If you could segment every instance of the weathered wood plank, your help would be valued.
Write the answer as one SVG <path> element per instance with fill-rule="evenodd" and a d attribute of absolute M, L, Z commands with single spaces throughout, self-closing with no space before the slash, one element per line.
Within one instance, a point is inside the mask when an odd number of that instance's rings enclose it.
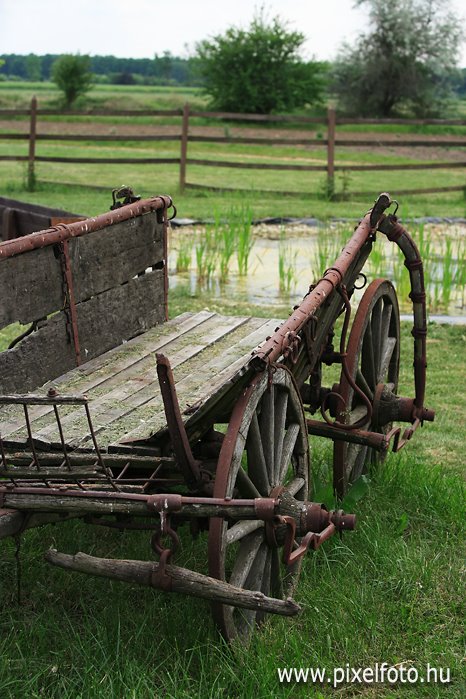
<path fill-rule="evenodd" d="M 0 392 L 4 394 L 17 392 L 24 393 L 32 390 L 39 386 L 52 377 L 64 373 L 75 364 L 75 353 L 67 334 L 65 313 L 60 312 L 45 321 L 35 332 L 25 338 L 12 349 L 0 353 Z"/>
<path fill-rule="evenodd" d="M 112 375 L 104 382 L 98 385 L 92 393 L 91 412 L 95 428 L 99 431 L 108 423 L 125 414 L 153 397 L 155 392 L 160 397 L 154 354 L 148 354 L 140 360 L 128 365 L 124 371 Z M 200 352 L 210 343 L 214 342 L 234 325 L 241 324 L 245 319 L 228 319 L 223 325 L 218 323 L 218 316 L 213 315 L 202 324 L 201 330 L 196 325 L 190 333 L 179 335 L 169 345 L 175 366 L 187 361 L 194 355 Z M 62 417 L 62 426 L 65 431 L 67 442 L 72 445 L 83 437 L 89 438 L 89 429 L 85 413 L 82 409 L 75 408 Z M 53 413 L 49 413 L 47 419 L 32 423 L 34 438 L 41 444 L 56 444 L 59 436 Z M 23 421 L 21 431 L 15 435 L 15 439 L 26 439 L 27 435 Z M 82 383 L 76 386 L 80 393 L 84 392 Z M 199 335 L 205 336 L 203 343 L 199 344 Z M 132 396 L 133 402 L 125 401 Z M 198 344 L 193 344 L 196 337 Z"/>
<path fill-rule="evenodd" d="M 163 224 L 157 223 L 155 212 L 147 214 L 106 228 L 87 236 L 71 239 L 69 243 L 75 301 L 80 302 L 113 287 L 119 286 L 144 270 L 163 262 Z M 2 301 L 0 308 L 0 328 L 17 321 L 26 325 L 63 308 L 64 298 L 61 265 L 53 246 L 30 251 L 2 260 L 0 266 L 0 294 Z M 23 216 L 34 216 L 26 211 Z M 37 221 L 45 222 L 42 216 Z"/>
<path fill-rule="evenodd" d="M 54 247 L 49 247 L 31 251 L 9 258 L 0 260 L 0 296 L 2 300 L 0 307 L 0 329 L 16 321 L 27 324 L 44 317 L 58 310 L 63 307 L 63 290 L 60 263 L 54 253 Z"/>
<path fill-rule="evenodd" d="M 214 422 L 216 408 L 227 392 L 231 391 L 233 385 L 232 380 L 248 361 L 251 352 L 277 325 L 280 321 L 250 318 L 247 324 L 242 326 L 243 336 L 235 341 L 223 342 L 211 350 L 207 349 L 194 361 L 183 367 L 185 372 L 178 370 L 175 375 L 177 394 L 182 410 L 193 406 L 197 407 L 195 414 L 186 416 L 186 426 L 190 431 L 200 423 L 201 416 L 205 415 Z M 164 431 L 166 427 L 165 413 L 159 396 L 155 396 L 138 410 L 125 418 L 126 433 L 120 440 L 143 440 Z M 231 400 L 235 400 L 235 393 L 232 391 Z M 171 362 L 173 357 L 169 356 Z"/>
<path fill-rule="evenodd" d="M 182 410 L 195 403 L 198 409 L 194 413 L 186 416 L 186 424 L 195 431 L 202 422 L 202 416 L 207 413 L 215 422 L 215 412 L 227 393 L 233 388 L 232 378 L 239 377 L 252 352 L 280 324 L 279 320 L 224 318 L 204 312 L 184 319 L 175 329 L 162 325 L 68 373 L 66 377 L 60 377 L 58 384 L 63 392 L 80 393 L 86 391 L 91 399 L 90 408 L 99 443 L 103 446 L 114 444 L 123 439 L 144 439 L 166 428 L 166 423 L 156 375 L 155 362 L 151 352 L 161 349 L 169 356 L 172 366 L 178 369 L 175 376 Z M 45 406 L 30 408 L 34 435 L 41 444 L 57 444 L 58 435 L 53 416 L 39 411 L 50 410 Z M 75 408 L 63 417 L 67 442 L 81 447 L 89 437 L 87 424 L 83 411 L 79 417 Z M 11 429 L 5 437 L 14 444 L 24 443 L 26 436 L 23 419 L 16 422 L 10 416 L 0 424 L 0 429 Z M 126 347 L 132 352 L 126 356 Z"/>
<path fill-rule="evenodd" d="M 244 329 L 251 331 L 236 342 L 224 347 L 210 357 L 203 351 L 201 363 L 188 367 L 192 370 L 184 376 L 178 371 L 175 376 L 177 394 L 181 410 L 189 410 L 195 407 L 194 413 L 189 412 L 186 416 L 186 428 L 191 432 L 204 414 L 213 417 L 216 407 L 233 387 L 232 380 L 246 364 L 253 349 L 261 343 L 275 328 L 280 321 L 273 319 L 266 321 L 252 317 Z M 159 398 L 155 397 L 144 406 L 144 415 L 139 414 L 139 420 L 148 420 L 150 410 L 150 425 L 153 430 L 151 434 L 155 435 L 166 428 L 165 414 Z M 143 422 L 128 432 L 122 439 L 144 439 L 149 437 L 148 425 Z M 235 393 L 232 392 L 231 399 L 235 400 Z M 126 426 L 130 427 L 129 419 Z"/>
<path fill-rule="evenodd" d="M 199 326 L 215 314 L 211 312 L 203 311 L 196 314 L 186 313 L 170 321 L 153 327 L 146 332 L 131 339 L 123 345 L 119 345 L 105 353 L 67 372 L 44 386 L 44 394 L 49 386 L 53 386 L 59 389 L 61 393 L 66 392 L 76 394 L 86 393 L 97 387 L 101 387 L 108 380 L 117 379 L 119 373 L 144 359 L 152 353 L 170 347 L 172 343 L 191 329 Z M 24 415 L 21 409 L 16 409 L 12 406 L 0 409 L 0 432 L 4 438 L 8 438 L 18 431 L 24 429 Z M 49 406 L 34 406 L 29 409 L 31 425 L 54 410 Z"/>
<path fill-rule="evenodd" d="M 99 443 L 102 433 L 116 420 L 124 417 L 157 396 L 157 402 L 161 402 L 159 385 L 156 372 L 155 358 L 151 355 L 147 361 L 121 374 L 119 380 L 107 382 L 107 388 L 117 384 L 114 389 L 93 400 L 90 406 L 94 427 L 99 435 Z M 187 333 L 181 338 L 179 350 L 172 355 L 173 366 L 179 366 L 190 361 L 208 347 L 223 339 L 248 320 L 244 317 L 230 317 L 214 316 L 202 325 L 200 331 Z M 75 411 L 62 420 L 67 442 L 72 446 L 80 445 L 91 437 L 85 416 L 81 411 Z M 33 435 L 41 443 L 54 444 L 59 441 L 57 426 L 53 423 Z"/>
<path fill-rule="evenodd" d="M 116 288 L 103 293 L 77 306 L 81 355 L 90 359 L 142 332 L 164 319 L 164 299 L 163 270 L 158 270 L 132 280 Z M 66 372 L 76 364 L 74 348 L 68 337 L 65 314 L 60 312 L 48 319 L 41 328 L 27 337 L 12 349 L 0 353 L 0 393 L 27 392 Z"/>
<path fill-rule="evenodd" d="M 157 223 L 156 211 L 110 226 L 86 236 L 70 239 L 69 246 L 76 302 L 80 302 L 104 291 L 128 281 L 134 276 L 163 261 L 164 254 L 163 243 L 163 223 Z"/>
<path fill-rule="evenodd" d="M 83 303 L 77 304 L 77 312 L 79 331 L 79 337 L 82 356 L 90 359 L 122 343 L 164 320 L 165 315 L 163 270 L 156 270 L 131 280 L 127 283 L 98 295 Z"/>

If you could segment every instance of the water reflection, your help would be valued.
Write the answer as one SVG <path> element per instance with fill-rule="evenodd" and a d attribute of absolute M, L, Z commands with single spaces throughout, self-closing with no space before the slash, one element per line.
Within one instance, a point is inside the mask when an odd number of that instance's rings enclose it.
<path fill-rule="evenodd" d="M 309 286 L 317 280 L 325 269 L 334 262 L 351 233 L 349 226 L 340 226 L 324 229 L 289 226 L 285 227 L 269 226 L 254 231 L 254 243 L 250 255 L 247 275 L 240 277 L 235 254 L 229 260 L 227 277 L 220 281 L 220 263 L 221 251 L 215 245 L 209 252 L 203 240 L 202 255 L 211 257 L 199 267 L 199 242 L 203 234 L 201 228 L 175 230 L 171 232 L 169 262 L 171 288 L 183 286 L 192 294 L 206 292 L 219 299 L 236 299 L 253 304 L 274 307 L 299 303 Z M 425 279 L 430 313 L 465 317 L 466 255 L 466 225 L 426 225 L 411 232 L 415 239 L 424 261 Z M 408 313 L 412 307 L 408 296 L 410 291 L 408 270 L 404 267 L 402 253 L 380 233 L 364 271 L 369 281 L 377 277 L 385 277 L 391 280 L 397 289 L 401 312 Z M 211 270 L 201 278 L 199 274 L 201 268 Z M 358 291 L 354 299 L 358 301 L 364 291 Z M 180 265 L 180 256 L 184 256 L 184 267 Z M 185 269 L 177 272 L 177 266 Z"/>

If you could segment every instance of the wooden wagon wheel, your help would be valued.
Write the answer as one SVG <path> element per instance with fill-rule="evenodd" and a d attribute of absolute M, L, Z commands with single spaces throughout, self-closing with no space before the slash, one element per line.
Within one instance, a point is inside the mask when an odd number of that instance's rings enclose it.
<path fill-rule="evenodd" d="M 400 347 L 400 331 L 399 310 L 395 289 L 388 280 L 376 279 L 367 288 L 357 310 L 350 334 L 347 349 L 347 364 L 351 377 L 367 396 L 373 401 L 377 388 L 383 384 L 396 393 L 398 382 Z M 368 446 L 340 441 L 334 441 L 333 464 L 334 486 L 339 497 L 343 497 L 349 487 L 365 470 L 368 463 L 376 464 L 383 460 L 384 456 Z M 347 409 L 339 415 L 339 420 L 351 425 L 362 419 L 367 412 L 367 408 L 342 371 L 340 379 L 339 392 Z M 360 428 L 385 434 L 390 430 L 390 424 L 377 424 L 376 418 L 371 418 Z"/>
<path fill-rule="evenodd" d="M 291 375 L 286 368 L 276 367 L 270 375 L 267 371 L 256 377 L 244 392 L 234 407 L 219 458 L 216 475 L 214 497 L 252 497 L 267 496 L 278 486 L 282 486 L 298 500 L 307 500 L 309 464 L 308 438 L 302 404 Z M 211 519 L 209 530 L 209 575 L 243 588 L 262 591 L 266 595 L 284 598 L 289 596 L 299 574 L 300 564 L 287 571 L 281 560 L 282 549 L 271 543 L 261 520 L 240 521 L 231 525 L 222 519 Z M 213 611 L 215 620 L 225 638 L 231 640 L 238 636 L 247 637 L 261 618 L 261 614 L 250 610 L 243 610 L 224 605 L 214 605 Z"/>

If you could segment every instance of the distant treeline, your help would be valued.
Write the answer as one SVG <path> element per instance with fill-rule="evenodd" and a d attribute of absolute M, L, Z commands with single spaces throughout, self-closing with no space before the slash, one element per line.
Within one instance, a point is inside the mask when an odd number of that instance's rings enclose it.
<path fill-rule="evenodd" d="M 151 84 L 195 86 L 203 85 L 198 65 L 198 59 L 194 57 L 188 58 L 181 58 L 173 55 L 169 52 L 165 52 L 161 55 L 156 55 L 152 58 L 119 58 L 111 55 L 107 56 L 90 56 L 90 68 L 97 83 L 127 84 Z M 47 81 L 51 79 L 51 67 L 60 54 L 30 55 L 4 54 L 0 56 L 0 80 L 18 80 Z M 450 79 L 453 91 L 460 97 L 466 97 L 466 67 L 452 72 Z"/>
<path fill-rule="evenodd" d="M 197 85 L 202 84 L 196 70 L 197 61 L 193 58 L 186 59 L 174 56 L 165 51 L 162 55 L 156 55 L 152 58 L 120 58 L 113 56 L 90 56 L 90 68 L 97 82 L 107 82 L 117 84 L 154 84 Z M 32 54 L 27 55 L 5 54 L 0 56 L 0 63 L 4 61 L 0 68 L 0 79 L 13 79 L 37 81 L 47 81 L 51 79 L 51 67 L 59 55 L 55 54 L 38 55 Z"/>

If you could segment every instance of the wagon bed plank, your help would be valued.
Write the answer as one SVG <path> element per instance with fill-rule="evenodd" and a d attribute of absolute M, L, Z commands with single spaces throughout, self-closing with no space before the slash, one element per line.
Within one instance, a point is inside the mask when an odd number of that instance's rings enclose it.
<path fill-rule="evenodd" d="M 154 354 L 147 356 L 147 362 L 137 366 L 133 365 L 105 384 L 103 393 L 97 390 L 90 394 L 95 398 L 90 405 L 95 432 L 99 434 L 118 418 L 123 418 L 129 413 L 148 402 L 155 395 L 160 395 Z M 188 362 L 208 347 L 224 338 L 248 320 L 244 317 L 227 318 L 220 316 L 214 316 L 204 323 L 200 329 L 194 328 L 169 346 L 172 353 L 175 367 Z M 72 410 L 62 421 L 67 443 L 73 447 L 89 440 L 91 437 L 84 410 Z M 49 424 L 38 432 L 34 431 L 33 436 L 39 444 L 59 444 L 59 434 L 53 415 L 49 415 Z"/>
<path fill-rule="evenodd" d="M 196 364 L 192 363 L 183 367 L 184 371 L 174 371 L 175 384 L 181 411 L 186 411 L 183 416 L 188 427 L 192 423 L 198 423 L 200 415 L 208 410 L 210 419 L 214 405 L 216 406 L 231 388 L 233 379 L 237 378 L 250 357 L 252 350 L 260 344 L 276 326 L 279 321 L 251 318 L 248 325 L 249 333 L 230 346 L 219 348 L 209 356 L 208 350 L 203 352 Z M 127 433 L 120 437 L 121 442 L 145 440 L 165 430 L 166 420 L 160 395 L 156 395 L 138 410 L 127 416 L 123 427 L 127 429 Z M 176 369 L 170 356 L 171 369 Z M 118 447 L 115 442 L 112 447 Z"/>
<path fill-rule="evenodd" d="M 161 413 L 160 418 L 166 421 L 161 409 L 161 401 L 155 366 L 154 351 L 162 350 L 179 369 L 177 373 L 183 389 L 183 401 L 190 401 L 186 391 L 189 386 L 196 389 L 194 394 L 197 402 L 200 394 L 200 387 L 203 382 L 207 393 L 220 382 L 216 377 L 235 370 L 248 358 L 251 351 L 278 323 L 255 318 L 219 316 L 205 311 L 198 314 L 185 314 L 180 318 L 156 327 L 98 358 L 70 372 L 53 382 L 63 394 L 86 391 L 91 399 L 90 408 L 99 443 L 104 447 L 123 438 L 131 429 L 142 424 L 138 414 L 150 402 L 150 414 Z M 59 442 L 53 414 L 48 406 L 35 406 L 30 409 L 33 433 L 41 446 L 55 445 Z M 9 443 L 22 446 L 28 441 L 23 418 L 18 431 L 18 420 L 11 420 L 11 406 L 8 406 L 9 413 L 0 425 L 3 437 Z M 65 429 L 66 443 L 74 447 L 91 446 L 88 426 L 83 412 L 77 424 L 72 423 L 72 431 Z M 146 425 L 146 436 L 154 433 L 154 423 L 151 419 Z M 135 367 L 146 369 L 139 374 Z M 128 358 L 127 349 L 135 353 Z M 68 412 L 76 412 L 76 407 L 72 406 Z M 197 374 L 201 380 L 192 382 Z M 63 419 L 68 420 L 63 410 Z"/>
<path fill-rule="evenodd" d="M 185 313 L 165 323 L 155 326 L 144 333 L 73 369 L 43 386 L 44 395 L 50 387 L 58 388 L 61 393 L 81 394 L 89 392 L 145 358 L 154 352 L 166 349 L 181 336 L 210 319 L 215 314 L 206 310 L 195 314 L 191 313 Z M 4 406 L 0 411 L 0 432 L 4 439 L 11 438 L 19 431 L 24 429 L 24 416 L 20 406 Z M 29 409 L 31 425 L 54 410 L 51 406 L 35 406 Z"/>
<path fill-rule="evenodd" d="M 128 432 L 142 426 L 143 439 L 148 438 L 160 429 L 154 421 L 157 416 L 160 418 L 161 426 L 165 426 L 165 419 L 158 379 L 151 384 L 144 387 L 138 392 L 129 396 L 114 410 L 110 409 L 105 416 L 105 426 L 96 428 L 99 444 L 106 448 L 125 439 Z M 205 366 L 208 362 L 210 357 L 220 355 L 243 338 L 249 336 L 258 324 L 263 324 L 263 319 L 244 318 L 238 323 L 238 317 L 228 319 L 234 322 L 234 326 L 229 333 L 224 333 L 214 341 L 206 345 L 203 349 L 192 354 L 188 361 L 182 361 L 182 352 L 178 355 L 168 355 L 172 368 L 178 368 L 177 375 L 178 379 L 197 374 L 201 377 Z M 91 438 L 87 432 L 85 435 L 81 434 L 77 441 L 73 442 L 72 446 L 77 447 L 82 446 Z M 99 416 L 97 423 L 104 416 Z"/>

